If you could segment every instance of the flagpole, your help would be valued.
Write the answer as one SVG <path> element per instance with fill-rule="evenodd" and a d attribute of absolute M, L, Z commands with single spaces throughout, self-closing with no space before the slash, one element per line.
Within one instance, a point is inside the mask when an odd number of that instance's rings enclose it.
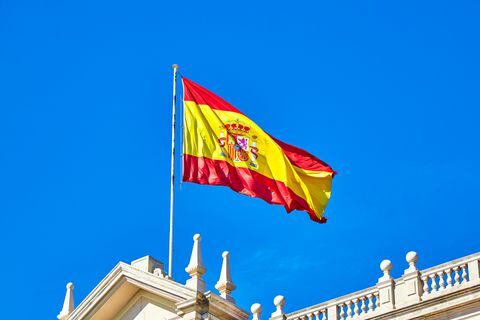
<path fill-rule="evenodd" d="M 169 278 L 172 278 L 172 267 L 173 245 L 173 239 L 174 203 L 174 173 L 175 151 L 175 136 L 176 114 L 176 91 L 177 73 L 178 65 L 174 64 L 172 65 L 173 71 L 173 84 L 172 107 L 172 130 L 171 151 L 172 149 L 171 158 L 171 172 L 170 195 L 170 212 L 169 235 L 169 245 L 168 268 L 168 274 Z"/>

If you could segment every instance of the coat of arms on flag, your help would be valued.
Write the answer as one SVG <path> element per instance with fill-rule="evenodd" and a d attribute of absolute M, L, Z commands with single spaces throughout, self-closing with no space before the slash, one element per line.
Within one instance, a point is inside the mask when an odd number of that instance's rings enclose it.
<path fill-rule="evenodd" d="M 254 168 L 258 168 L 257 157 L 258 159 L 258 151 L 256 138 L 258 137 L 254 135 L 250 135 L 250 126 L 235 122 L 230 122 L 222 126 L 218 141 L 222 149 L 221 155 L 230 159 L 235 162 L 247 162 L 250 167 Z"/>

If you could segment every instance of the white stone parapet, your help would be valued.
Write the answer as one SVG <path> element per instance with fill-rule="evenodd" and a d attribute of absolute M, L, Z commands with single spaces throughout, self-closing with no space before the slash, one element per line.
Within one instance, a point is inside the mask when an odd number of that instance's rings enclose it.
<path fill-rule="evenodd" d="M 390 274 L 393 264 L 388 260 L 383 260 L 380 266 L 383 273 L 375 286 L 293 312 L 284 315 L 286 320 L 334 320 L 388 318 L 409 319 L 449 310 L 454 310 L 456 306 L 464 308 L 476 300 L 478 304 L 476 308 L 480 310 L 480 253 L 474 254 L 439 265 L 425 270 L 419 271 L 416 266 L 418 256 L 416 252 L 411 251 L 405 256 L 409 266 L 404 272 L 403 276 L 397 279 L 393 279 Z"/>

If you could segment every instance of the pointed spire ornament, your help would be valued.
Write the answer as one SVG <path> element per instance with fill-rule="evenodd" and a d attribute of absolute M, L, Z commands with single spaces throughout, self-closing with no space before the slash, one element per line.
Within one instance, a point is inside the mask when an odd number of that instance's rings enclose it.
<path fill-rule="evenodd" d="M 73 290 L 74 287 L 72 282 L 69 282 L 66 286 L 66 293 L 65 295 L 63 307 L 61 311 L 58 315 L 57 318 L 60 320 L 64 320 L 71 314 L 74 309 L 74 305 Z"/>
<path fill-rule="evenodd" d="M 200 234 L 195 234 L 193 237 L 194 242 L 191 256 L 190 261 L 188 265 L 184 270 L 190 275 L 190 279 L 186 280 L 186 286 L 194 290 L 199 292 L 204 293 L 206 288 L 205 281 L 201 278 L 204 273 L 205 275 L 206 269 L 204 265 L 203 266 L 203 261 L 201 251 L 200 242 L 201 238 Z"/>
<path fill-rule="evenodd" d="M 235 303 L 234 299 L 231 295 L 231 293 L 236 287 L 231 278 L 229 258 L 229 251 L 224 251 L 222 255 L 223 259 L 221 272 L 220 277 L 215 287 L 220 293 L 220 296 L 230 302 Z"/>

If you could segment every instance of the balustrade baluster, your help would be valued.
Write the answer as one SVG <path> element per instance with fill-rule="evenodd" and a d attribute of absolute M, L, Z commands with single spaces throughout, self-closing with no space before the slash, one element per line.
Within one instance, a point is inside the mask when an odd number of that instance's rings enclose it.
<path fill-rule="evenodd" d="M 322 312 L 322 320 L 327 320 L 327 309 L 324 309 Z"/>
<path fill-rule="evenodd" d="M 429 294 L 430 292 L 428 282 L 428 278 L 429 280 L 428 276 L 422 276 L 423 288 L 424 295 L 425 294 Z"/>
<path fill-rule="evenodd" d="M 347 303 L 347 314 L 349 318 L 352 318 L 353 317 L 352 304 L 353 304 L 352 300 L 349 300 Z"/>
<path fill-rule="evenodd" d="M 359 299 L 357 298 L 353 300 L 354 308 L 353 313 L 354 311 L 354 315 L 358 316 L 360 312 L 359 305 L 358 307 Z"/>
<path fill-rule="evenodd" d="M 345 304 L 344 303 L 340 303 L 342 304 L 339 304 L 340 312 L 340 319 L 343 319 L 341 320 L 345 319 L 345 312 L 344 308 Z"/>
<path fill-rule="evenodd" d="M 376 312 L 378 308 L 379 310 L 380 304 L 379 292 L 376 292 L 375 294 L 376 300 L 376 305 L 375 310 Z"/>
<path fill-rule="evenodd" d="M 313 320 L 314 314 L 312 313 L 310 313 L 307 315 L 308 319 L 309 320 Z"/>
<path fill-rule="evenodd" d="M 463 283 L 468 281 L 467 278 L 467 271 L 466 264 L 465 264 L 461 266 L 462 274 L 462 282 L 460 283 L 464 284 Z"/>
<path fill-rule="evenodd" d="M 445 288 L 444 273 L 444 271 L 441 271 L 437 273 L 437 275 L 439 278 L 439 290 L 441 290 Z"/>
<path fill-rule="evenodd" d="M 452 283 L 452 277 L 451 275 L 453 271 L 452 268 L 450 268 L 446 271 L 447 277 L 447 288 L 449 288 L 453 286 Z"/>
<path fill-rule="evenodd" d="M 315 320 L 320 320 L 320 311 L 316 310 L 318 311 L 314 311 Z"/>
<path fill-rule="evenodd" d="M 431 276 L 430 274 L 430 278 L 432 282 L 431 283 L 431 293 L 433 293 L 437 291 L 438 286 L 436 280 L 436 274 L 432 274 Z"/>
<path fill-rule="evenodd" d="M 373 294 L 369 294 L 368 297 L 368 313 L 370 313 L 374 311 L 374 296 Z"/>
<path fill-rule="evenodd" d="M 457 266 L 453 269 L 455 270 L 455 275 L 454 279 L 455 281 L 454 286 L 458 286 L 460 283 L 460 275 L 459 270 L 460 272 L 460 268 L 461 267 Z"/>
<path fill-rule="evenodd" d="M 360 298 L 360 302 L 362 314 L 366 314 L 367 308 L 366 301 L 366 297 L 364 296 Z"/>

